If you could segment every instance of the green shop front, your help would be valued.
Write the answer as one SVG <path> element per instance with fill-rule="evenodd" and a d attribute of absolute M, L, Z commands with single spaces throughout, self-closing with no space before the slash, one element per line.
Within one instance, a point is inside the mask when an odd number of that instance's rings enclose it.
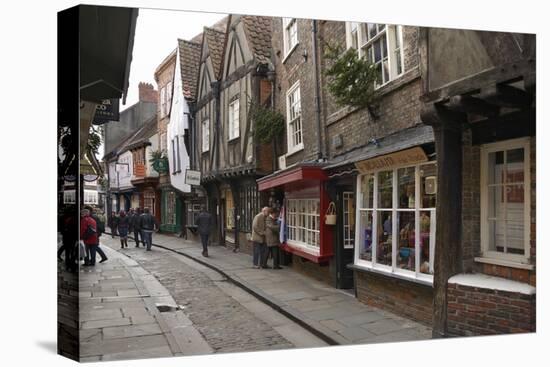
<path fill-rule="evenodd" d="M 182 231 L 182 209 L 183 207 L 181 197 L 174 189 L 166 188 L 161 191 L 161 220 L 160 229 L 162 232 L 179 233 Z"/>

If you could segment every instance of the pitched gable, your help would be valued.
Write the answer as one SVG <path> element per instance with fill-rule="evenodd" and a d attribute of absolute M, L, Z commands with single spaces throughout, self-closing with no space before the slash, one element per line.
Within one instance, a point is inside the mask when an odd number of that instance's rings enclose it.
<path fill-rule="evenodd" d="M 199 72 L 200 55 L 201 51 L 201 46 L 199 43 L 178 39 L 179 53 L 183 95 L 188 99 L 195 100 L 197 91 L 197 80 Z"/>

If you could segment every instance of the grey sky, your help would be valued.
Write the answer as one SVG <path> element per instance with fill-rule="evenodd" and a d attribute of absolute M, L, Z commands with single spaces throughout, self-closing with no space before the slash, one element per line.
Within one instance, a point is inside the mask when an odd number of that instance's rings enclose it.
<path fill-rule="evenodd" d="M 157 87 L 154 81 L 154 72 L 157 67 L 177 46 L 177 38 L 190 39 L 202 32 L 203 27 L 212 25 L 222 18 L 226 14 L 214 13 L 190 12 L 177 10 L 140 9 L 137 21 L 134 43 L 133 56 L 130 71 L 129 89 L 126 104 L 120 106 L 121 111 L 132 105 L 138 101 L 138 85 L 141 81 L 150 83 Z"/>

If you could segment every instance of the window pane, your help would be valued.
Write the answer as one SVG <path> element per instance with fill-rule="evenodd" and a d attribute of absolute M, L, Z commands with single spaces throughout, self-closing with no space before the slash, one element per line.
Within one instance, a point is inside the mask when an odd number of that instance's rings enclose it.
<path fill-rule="evenodd" d="M 388 55 L 387 50 L 387 41 L 385 36 L 382 36 L 380 46 L 381 44 L 381 50 L 382 56 L 384 59 L 387 58 Z"/>
<path fill-rule="evenodd" d="M 398 178 L 398 186 L 399 208 L 415 208 L 415 167 L 408 167 L 406 168 L 402 168 L 397 170 Z"/>
<path fill-rule="evenodd" d="M 504 252 L 505 246 L 504 230 L 505 226 L 505 222 L 502 220 L 488 220 L 489 232 L 489 250 L 491 251 Z"/>
<path fill-rule="evenodd" d="M 377 211 L 378 231 L 378 236 L 377 259 L 377 263 L 392 266 L 392 215 L 391 211 Z"/>
<path fill-rule="evenodd" d="M 383 66 L 383 78 L 382 82 L 384 83 L 388 81 L 389 81 L 389 64 L 387 59 L 385 60 L 384 60 L 382 64 Z"/>
<path fill-rule="evenodd" d="M 433 229 L 434 232 L 436 228 L 432 228 L 432 213 L 428 211 L 421 211 L 420 214 L 420 267 L 419 272 L 427 274 L 431 274 L 430 267 L 430 254 L 432 243 L 430 242 L 436 239 L 431 237 Z M 435 227 L 435 220 L 433 220 L 434 224 Z"/>
<path fill-rule="evenodd" d="M 392 189 L 393 171 L 383 171 L 378 173 L 378 208 L 392 208 L 392 193 L 393 195 Z"/>
<path fill-rule="evenodd" d="M 415 212 L 397 212 L 398 226 L 398 235 L 399 239 L 398 243 L 397 266 L 398 268 L 415 271 L 415 267 Z"/>
<path fill-rule="evenodd" d="M 492 186 L 488 188 L 488 218 L 496 219 L 497 218 L 504 219 L 504 203 L 503 186 Z"/>
<path fill-rule="evenodd" d="M 525 251 L 524 250 L 524 228 L 523 221 L 506 221 L 506 235 L 507 249 L 507 253 L 523 255 Z"/>
<path fill-rule="evenodd" d="M 521 149 L 516 149 L 507 151 L 506 154 L 507 165 L 506 168 L 506 183 L 519 183 L 524 181 L 524 148 L 519 148 Z"/>
<path fill-rule="evenodd" d="M 373 201 L 374 179 L 374 175 L 370 174 L 361 177 L 361 185 L 360 189 L 361 199 L 361 208 L 373 208 Z"/>
<path fill-rule="evenodd" d="M 368 33 L 369 39 L 373 37 L 377 34 L 376 25 L 376 24 L 371 23 L 367 23 Z"/>
<path fill-rule="evenodd" d="M 504 161 L 504 155 L 502 151 L 498 152 L 493 152 L 488 154 L 488 184 L 502 183 L 502 176 Z"/>
<path fill-rule="evenodd" d="M 421 165 L 419 171 L 421 179 L 420 187 L 421 197 L 420 206 L 423 208 L 436 208 L 437 181 L 437 168 L 436 164 Z"/>
<path fill-rule="evenodd" d="M 381 60 L 382 58 L 382 54 L 381 49 L 382 45 L 381 40 L 377 40 L 379 41 L 374 42 L 374 62 L 377 62 Z"/>
<path fill-rule="evenodd" d="M 373 220 L 372 211 L 361 211 L 360 216 L 360 236 L 359 240 L 360 246 L 359 258 L 368 261 L 372 261 L 372 250 Z"/>

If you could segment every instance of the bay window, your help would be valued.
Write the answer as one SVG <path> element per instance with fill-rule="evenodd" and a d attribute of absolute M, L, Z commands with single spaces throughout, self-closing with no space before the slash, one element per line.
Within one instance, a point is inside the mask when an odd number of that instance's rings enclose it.
<path fill-rule="evenodd" d="M 402 26 L 370 23 L 362 23 L 348 22 L 346 25 L 346 39 L 347 47 L 356 49 L 360 57 L 366 57 L 373 65 L 376 69 L 379 77 L 375 87 L 379 87 L 400 76 L 403 72 Z"/>
<path fill-rule="evenodd" d="M 287 199 L 287 222 L 288 232 L 287 243 L 301 248 L 307 251 L 318 254 L 320 250 L 320 199 Z"/>
<path fill-rule="evenodd" d="M 411 166 L 380 170 L 359 175 L 357 179 L 357 220 L 355 265 L 372 268 L 409 277 L 431 281 L 433 272 L 433 258 L 435 245 L 436 195 L 436 162 L 428 162 Z"/>
<path fill-rule="evenodd" d="M 529 140 L 525 138 L 484 145 L 481 148 L 481 244 L 484 257 L 498 258 L 527 264 L 530 254 L 529 232 L 530 220 L 529 212 L 530 208 L 530 187 Z"/>

